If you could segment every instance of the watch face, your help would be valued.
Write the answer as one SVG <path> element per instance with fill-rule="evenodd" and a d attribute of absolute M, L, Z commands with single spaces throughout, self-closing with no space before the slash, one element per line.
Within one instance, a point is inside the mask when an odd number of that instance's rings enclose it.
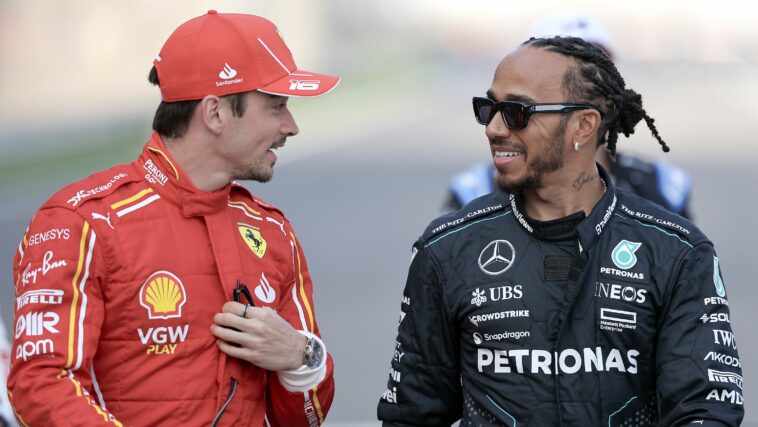
<path fill-rule="evenodd" d="M 313 368 L 318 367 L 321 363 L 323 359 L 323 348 L 317 340 L 313 339 L 309 339 L 306 348 L 306 359 L 305 363 L 309 368 Z"/>

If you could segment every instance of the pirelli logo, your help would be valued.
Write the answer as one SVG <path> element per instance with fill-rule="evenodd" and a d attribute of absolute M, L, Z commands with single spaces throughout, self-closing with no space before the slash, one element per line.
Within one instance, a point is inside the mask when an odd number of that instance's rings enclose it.
<path fill-rule="evenodd" d="M 726 383 L 730 383 L 735 384 L 741 391 L 742 389 L 743 380 L 742 376 L 736 373 L 725 371 L 719 371 L 711 369 L 708 369 L 708 373 L 709 381 L 714 382 Z"/>

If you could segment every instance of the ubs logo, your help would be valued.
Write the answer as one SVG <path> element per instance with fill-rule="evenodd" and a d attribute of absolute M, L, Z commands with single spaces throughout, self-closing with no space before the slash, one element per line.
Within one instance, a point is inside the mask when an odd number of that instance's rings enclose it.
<path fill-rule="evenodd" d="M 506 240 L 494 240 L 487 245 L 481 252 L 478 259 L 479 268 L 485 273 L 489 275 L 500 275 L 509 269 L 515 260 L 515 250 L 512 244 Z"/>

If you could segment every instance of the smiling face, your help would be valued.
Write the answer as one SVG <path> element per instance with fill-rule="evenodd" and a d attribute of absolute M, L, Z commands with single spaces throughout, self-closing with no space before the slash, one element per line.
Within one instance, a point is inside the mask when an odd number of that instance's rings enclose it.
<path fill-rule="evenodd" d="M 570 114 L 536 113 L 531 116 L 526 127 L 518 130 L 508 129 L 503 121 L 502 115 L 498 113 L 486 127 L 486 134 L 489 141 L 495 167 L 497 171 L 496 183 L 501 190 L 508 192 L 516 192 L 546 186 L 546 176 L 563 168 L 566 151 L 570 144 L 566 139 L 566 129 Z M 488 97 L 496 101 L 517 101 L 525 103 L 558 103 L 566 101 L 562 86 L 564 73 L 571 64 L 571 60 L 559 54 L 536 48 L 521 47 L 504 58 L 496 69 L 491 88 L 487 92 Z"/>
<path fill-rule="evenodd" d="M 265 94 L 255 91 L 247 93 L 246 107 L 242 117 L 229 116 L 229 125 L 224 128 L 224 143 L 219 147 L 220 154 L 230 165 L 232 179 L 265 182 L 269 181 L 273 175 L 273 167 L 277 158 L 275 150 L 284 146 L 287 137 L 296 135 L 299 131 L 292 115 L 287 106 L 288 97 Z M 231 116 L 231 107 L 228 112 Z"/>

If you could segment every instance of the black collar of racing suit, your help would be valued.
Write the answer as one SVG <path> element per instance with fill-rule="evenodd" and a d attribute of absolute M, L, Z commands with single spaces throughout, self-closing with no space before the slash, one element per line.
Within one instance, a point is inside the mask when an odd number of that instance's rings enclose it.
<path fill-rule="evenodd" d="M 589 250 L 610 221 L 617 207 L 617 198 L 616 189 L 612 182 L 608 173 L 601 165 L 597 164 L 600 177 L 606 183 L 607 189 L 601 198 L 593 208 L 589 216 L 585 216 L 584 212 L 580 211 L 562 218 L 548 221 L 539 221 L 528 216 L 524 207 L 521 194 L 514 194 L 510 196 L 512 209 L 517 220 L 524 229 L 541 240 L 552 241 L 566 240 L 578 237 L 582 250 Z"/>

